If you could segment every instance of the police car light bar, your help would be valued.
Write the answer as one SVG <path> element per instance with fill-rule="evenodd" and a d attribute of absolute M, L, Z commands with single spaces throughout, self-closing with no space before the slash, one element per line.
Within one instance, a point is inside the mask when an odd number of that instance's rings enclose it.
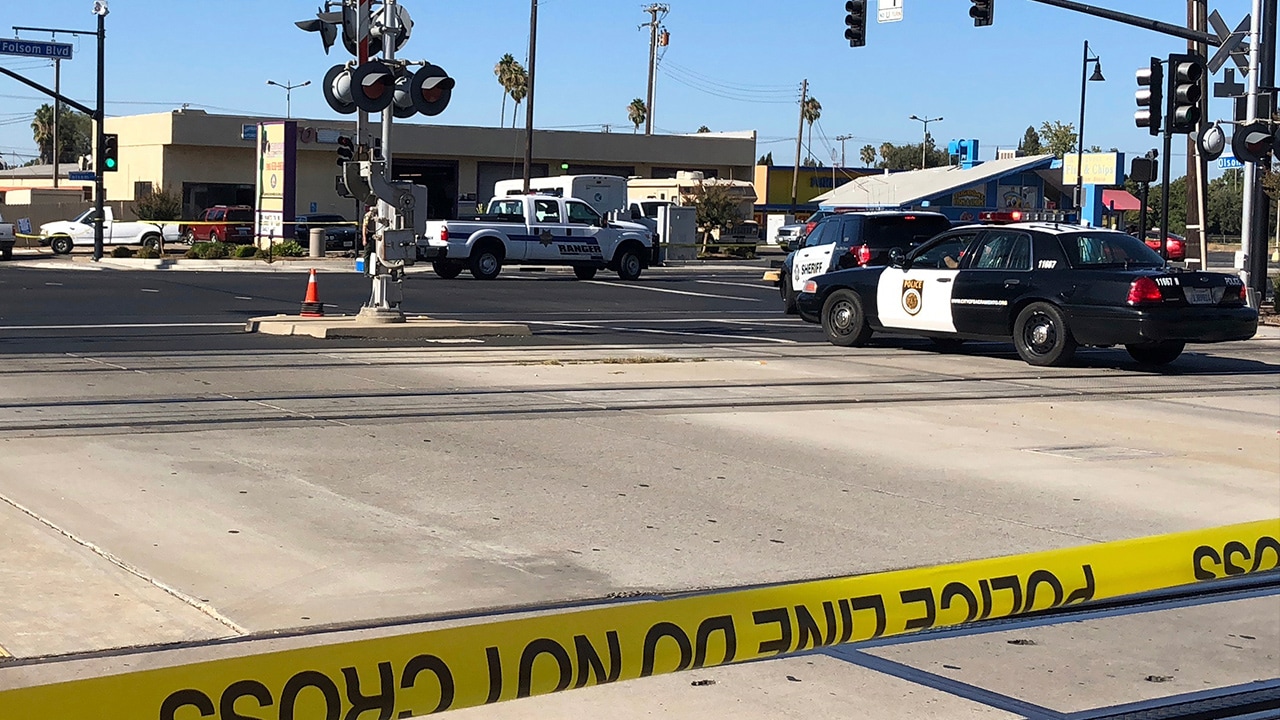
<path fill-rule="evenodd" d="M 1048 222 L 1061 223 L 1067 221 L 1067 213 L 1061 210 L 1041 209 L 1023 210 L 984 211 L 979 214 L 980 222 L 1002 223 L 1025 222 Z"/>

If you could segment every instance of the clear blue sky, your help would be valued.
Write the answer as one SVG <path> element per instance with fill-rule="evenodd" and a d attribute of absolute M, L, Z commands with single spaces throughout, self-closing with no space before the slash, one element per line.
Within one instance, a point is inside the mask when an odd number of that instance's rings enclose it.
<path fill-rule="evenodd" d="M 930 128 L 941 145 L 952 138 L 979 138 L 985 159 L 999 146 L 1016 146 L 1027 126 L 1050 120 L 1078 123 L 1082 41 L 1101 57 L 1106 83 L 1089 83 L 1085 143 L 1140 154 L 1159 142 L 1133 125 L 1134 71 L 1150 57 L 1184 49 L 1183 40 L 1023 0 L 997 0 L 994 26 L 974 29 L 963 0 L 904 0 L 905 21 L 876 25 L 873 0 L 866 48 L 849 48 L 843 37 L 843 3 L 839 0 L 672 0 L 664 25 L 672 33 L 659 77 L 655 118 L 660 132 L 692 132 L 704 124 L 715 130 L 757 130 L 760 154 L 771 150 L 779 165 L 793 158 L 799 84 L 805 77 L 824 110 L 813 134 L 815 154 L 828 162 L 836 135 L 853 134 L 846 148 L 852 165 L 862 144 L 918 142 L 923 127 L 908 115 L 946 118 Z M 331 118 L 318 86 L 327 68 L 347 58 L 339 43 L 326 58 L 317 35 L 299 31 L 292 22 L 315 16 L 317 0 L 111 0 L 107 45 L 107 111 L 110 116 L 165 111 L 185 103 L 213 112 L 284 115 L 284 90 L 266 85 L 266 80 L 314 83 L 293 93 L 294 117 Z M 541 0 L 535 126 L 631 132 L 625 106 L 645 94 L 648 42 L 640 0 Z M 458 81 L 449 109 L 432 121 L 452 125 L 498 125 L 502 94 L 491 69 L 503 52 L 527 58 L 528 0 L 403 0 L 415 19 L 414 35 L 401 55 L 442 64 Z M 46 99 L 12 79 L 0 76 L 0 150 L 10 162 L 34 155 L 29 116 Z M 90 0 L 43 0 L 37 3 L 8 2 L 0 35 L 11 36 L 10 25 L 93 28 Z M 58 38 L 76 44 L 76 58 L 62 67 L 65 94 L 92 105 L 95 49 L 92 37 Z M 1105 0 L 1106 7 L 1184 24 L 1185 3 L 1174 0 Z M 0 64 L 52 86 L 52 63 L 0 55 Z M 1211 4 L 1234 26 L 1250 8 L 1248 0 L 1221 0 Z M 1229 103 L 1215 100 L 1213 117 L 1229 117 Z M 25 39 L 49 39 L 47 35 L 24 33 Z M 1175 141 L 1175 158 L 1186 150 Z"/>

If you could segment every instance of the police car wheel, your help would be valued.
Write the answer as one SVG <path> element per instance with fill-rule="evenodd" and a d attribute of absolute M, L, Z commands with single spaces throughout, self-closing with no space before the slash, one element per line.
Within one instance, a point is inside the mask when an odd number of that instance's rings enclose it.
<path fill-rule="evenodd" d="M 789 278 L 786 274 L 781 274 L 779 283 L 780 291 L 783 304 L 784 313 L 790 315 L 799 313 L 796 303 L 797 294 L 793 288 Z"/>
<path fill-rule="evenodd" d="M 1125 346 L 1126 350 L 1133 359 L 1139 363 L 1146 365 L 1165 365 L 1174 361 L 1183 351 L 1186 343 L 1169 341 L 1156 343 L 1138 344 L 1129 344 Z"/>
<path fill-rule="evenodd" d="M 872 335 L 872 331 L 867 321 L 860 297 L 852 290 L 842 289 L 832 293 L 824 303 L 821 316 L 822 326 L 828 340 L 834 345 L 847 347 L 864 345 Z"/>
<path fill-rule="evenodd" d="M 444 279 L 454 279 L 461 273 L 464 268 L 460 262 L 445 260 L 434 260 L 432 263 L 432 269 L 438 276 Z"/>
<path fill-rule="evenodd" d="M 641 259 L 634 249 L 629 248 L 623 250 L 618 259 L 618 268 L 617 272 L 621 280 L 628 281 L 639 279 L 643 268 L 643 264 Z"/>
<path fill-rule="evenodd" d="M 584 266 L 580 265 L 573 268 L 575 277 L 580 280 L 590 280 L 594 278 L 597 272 L 597 268 L 593 266 Z"/>
<path fill-rule="evenodd" d="M 500 272 L 502 263 L 501 259 L 495 251 L 489 248 L 481 248 L 471 256 L 470 265 L 470 272 L 474 278 L 482 280 L 490 280 L 496 278 Z"/>
<path fill-rule="evenodd" d="M 1069 329 L 1064 314 L 1055 306 L 1044 301 L 1030 304 L 1020 312 L 1014 324 L 1013 341 L 1020 357 L 1029 364 L 1037 366 L 1061 366 L 1069 362 L 1075 352 L 1077 344 Z"/>

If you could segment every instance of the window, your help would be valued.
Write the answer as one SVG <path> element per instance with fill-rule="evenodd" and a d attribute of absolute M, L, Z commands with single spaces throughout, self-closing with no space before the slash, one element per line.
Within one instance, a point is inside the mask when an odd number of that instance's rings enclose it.
<path fill-rule="evenodd" d="M 566 205 L 569 223 L 594 225 L 599 223 L 600 219 L 599 215 L 588 205 L 578 202 L 567 202 Z"/>
<path fill-rule="evenodd" d="M 831 244 L 837 242 L 839 234 L 838 220 L 830 222 L 820 222 L 810 233 L 806 238 L 804 243 L 805 247 L 810 247 Z"/>
<path fill-rule="evenodd" d="M 153 183 L 149 181 L 134 181 L 134 198 L 136 199 L 151 194 L 153 190 Z"/>
<path fill-rule="evenodd" d="M 534 200 L 534 217 L 536 222 L 543 223 L 560 223 L 560 216 L 557 202 L 552 200 Z"/>
<path fill-rule="evenodd" d="M 879 249 L 898 247 L 905 249 L 922 243 L 951 228 L 950 222 L 944 217 L 933 215 L 895 215 L 891 216 L 871 216 L 866 219 L 863 234 L 863 240 L 870 248 Z"/>
<path fill-rule="evenodd" d="M 842 246 L 851 247 L 860 234 L 860 230 L 864 223 L 861 217 L 853 216 L 843 216 L 834 221 L 839 223 L 840 232 L 838 241 Z"/>
<path fill-rule="evenodd" d="M 243 208 L 228 210 L 226 216 L 228 221 L 237 222 L 252 222 L 254 218 L 251 210 Z M 316 220 L 316 222 L 333 222 L 333 220 Z"/>
<path fill-rule="evenodd" d="M 1031 269 L 1030 238 L 1026 234 L 1008 231 L 992 231 L 987 233 L 975 251 L 974 259 L 970 267 L 974 269 L 1009 270 L 1025 271 Z"/>
<path fill-rule="evenodd" d="M 523 201 L 509 200 L 503 201 L 494 201 L 490 207 L 490 213 L 498 215 L 509 215 L 523 217 Z"/>
<path fill-rule="evenodd" d="M 950 269 L 956 268 L 963 257 L 964 249 L 976 234 L 964 234 L 962 235 L 951 235 L 938 239 L 926 246 L 922 247 L 921 251 L 913 256 L 911 264 L 913 268 L 927 268 Z"/>
<path fill-rule="evenodd" d="M 1098 231 L 1094 232 L 1062 234 L 1059 239 L 1069 262 L 1075 268 L 1122 266 L 1162 267 L 1165 263 L 1163 258 L 1141 240 L 1119 232 Z"/>

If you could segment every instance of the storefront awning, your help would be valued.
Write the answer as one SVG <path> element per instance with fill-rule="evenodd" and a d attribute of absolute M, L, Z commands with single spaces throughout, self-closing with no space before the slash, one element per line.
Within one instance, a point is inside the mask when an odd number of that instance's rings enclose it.
<path fill-rule="evenodd" d="M 1109 211 L 1136 211 L 1140 210 L 1141 206 L 1140 200 L 1130 193 L 1124 190 L 1114 189 L 1103 190 L 1102 196 L 1103 206 Z"/>

